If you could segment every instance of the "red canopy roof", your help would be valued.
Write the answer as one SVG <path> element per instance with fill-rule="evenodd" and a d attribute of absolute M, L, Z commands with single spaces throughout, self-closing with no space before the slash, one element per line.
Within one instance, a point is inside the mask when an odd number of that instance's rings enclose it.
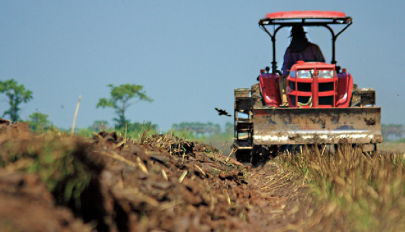
<path fill-rule="evenodd" d="M 342 18 L 346 18 L 346 16 L 344 12 L 332 11 L 279 11 L 281 12 L 277 12 L 266 14 L 265 17 L 267 19 L 304 19 L 302 18 L 309 19 L 318 19 L 316 18 L 323 19 L 331 19 Z"/>

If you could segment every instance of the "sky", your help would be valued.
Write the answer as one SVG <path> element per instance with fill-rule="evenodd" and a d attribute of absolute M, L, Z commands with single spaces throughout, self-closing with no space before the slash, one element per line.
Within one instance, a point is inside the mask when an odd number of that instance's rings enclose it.
<path fill-rule="evenodd" d="M 126 113 L 127 120 L 140 122 L 149 121 L 159 126 L 160 131 L 167 131 L 174 123 L 187 122 L 211 122 L 223 125 L 227 122 L 234 122 L 232 117 L 218 116 L 215 107 L 222 108 L 233 114 L 234 88 L 248 88 L 255 83 L 260 70 L 270 65 L 272 52 L 270 37 L 258 27 L 258 21 L 269 12 L 297 10 L 325 10 L 342 11 L 353 18 L 353 25 L 340 35 L 336 44 L 336 58 L 339 65 L 353 75 L 354 82 L 361 88 L 372 88 L 376 90 L 377 105 L 382 107 L 382 123 L 404 124 L 405 106 L 405 78 L 401 75 L 405 62 L 405 28 L 404 19 L 405 1 L 288 1 L 236 1 L 226 0 L 188 1 L 82 0 L 58 1 L 0 0 L 0 80 L 13 79 L 33 92 L 33 100 L 21 105 L 20 117 L 26 121 L 29 115 L 36 112 L 47 114 L 54 125 L 66 129 L 71 127 L 78 98 L 82 96 L 76 127 L 88 127 L 96 120 L 104 120 L 113 125 L 114 109 L 95 108 L 99 99 L 109 97 L 110 90 L 107 85 L 135 84 L 144 86 L 145 93 L 152 98 L 153 102 L 139 102 L 130 107 Z M 307 28 L 309 39 L 321 47 L 327 62 L 331 62 L 331 38 L 329 32 L 321 28 Z M 284 52 L 289 42 L 288 29 L 278 32 L 276 53 L 279 68 L 281 66 Z M 0 94 L 0 114 L 8 108 L 7 96 Z"/>

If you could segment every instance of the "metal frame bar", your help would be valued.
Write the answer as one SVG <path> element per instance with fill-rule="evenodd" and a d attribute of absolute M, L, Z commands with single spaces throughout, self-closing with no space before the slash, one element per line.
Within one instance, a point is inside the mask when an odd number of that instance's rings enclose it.
<path fill-rule="evenodd" d="M 281 71 L 277 69 L 276 54 L 276 35 L 279 30 L 284 27 L 288 27 L 296 25 L 309 26 L 322 26 L 326 28 L 331 32 L 332 38 L 332 59 L 331 63 L 336 65 L 337 61 L 335 59 L 335 44 L 338 36 L 344 31 L 351 25 L 352 25 L 352 21 L 350 17 L 342 19 L 333 19 L 331 22 L 319 21 L 313 21 L 307 22 L 306 19 L 302 19 L 301 22 L 283 22 L 285 21 L 279 22 L 274 19 L 263 19 L 259 21 L 259 25 L 271 38 L 273 51 L 272 52 L 273 59 L 271 63 L 272 65 L 272 73 L 275 74 Z M 346 24 L 346 26 L 336 34 L 333 29 L 328 25 L 332 25 L 339 24 L 337 25 Z M 267 30 L 266 26 L 270 26 L 271 25 L 279 25 L 275 30 L 274 28 L 273 34 Z M 342 20 L 345 22 L 340 22 Z"/>

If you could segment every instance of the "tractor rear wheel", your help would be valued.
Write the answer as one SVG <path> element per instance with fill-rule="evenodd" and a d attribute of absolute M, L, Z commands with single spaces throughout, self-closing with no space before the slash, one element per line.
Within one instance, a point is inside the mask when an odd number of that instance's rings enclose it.
<path fill-rule="evenodd" d="M 235 157 L 238 162 L 245 163 L 250 163 L 251 161 L 251 150 L 247 150 L 249 149 L 245 150 L 237 150 L 235 153 Z"/>
<path fill-rule="evenodd" d="M 263 165 L 269 160 L 272 158 L 276 157 L 278 154 L 278 146 L 276 145 L 273 145 L 269 146 L 257 146 L 252 149 L 252 153 L 251 154 L 252 158 L 251 162 L 253 166 L 256 166 Z"/>

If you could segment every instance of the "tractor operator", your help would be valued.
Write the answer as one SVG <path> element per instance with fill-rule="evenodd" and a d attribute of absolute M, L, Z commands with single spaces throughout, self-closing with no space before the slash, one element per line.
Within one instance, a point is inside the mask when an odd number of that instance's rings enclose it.
<path fill-rule="evenodd" d="M 286 84 L 286 77 L 288 76 L 290 68 L 298 61 L 301 60 L 308 62 L 310 61 L 319 62 L 325 62 L 325 59 L 318 45 L 315 44 L 308 41 L 307 37 L 302 25 L 294 25 L 291 30 L 291 35 L 292 39 L 290 45 L 286 50 L 284 57 L 284 61 L 282 69 L 283 73 L 281 77 L 280 84 L 280 89 L 281 95 L 282 105 L 287 105 L 287 98 L 285 94 Z"/>
<path fill-rule="evenodd" d="M 284 56 L 284 61 L 282 69 L 284 75 L 288 75 L 289 70 L 297 61 L 302 60 L 307 62 L 311 61 L 318 62 L 325 62 L 325 59 L 318 45 L 315 44 L 308 41 L 306 37 L 306 33 L 301 25 L 294 25 L 292 28 L 290 37 L 292 38 L 290 45 L 287 49 Z"/>

